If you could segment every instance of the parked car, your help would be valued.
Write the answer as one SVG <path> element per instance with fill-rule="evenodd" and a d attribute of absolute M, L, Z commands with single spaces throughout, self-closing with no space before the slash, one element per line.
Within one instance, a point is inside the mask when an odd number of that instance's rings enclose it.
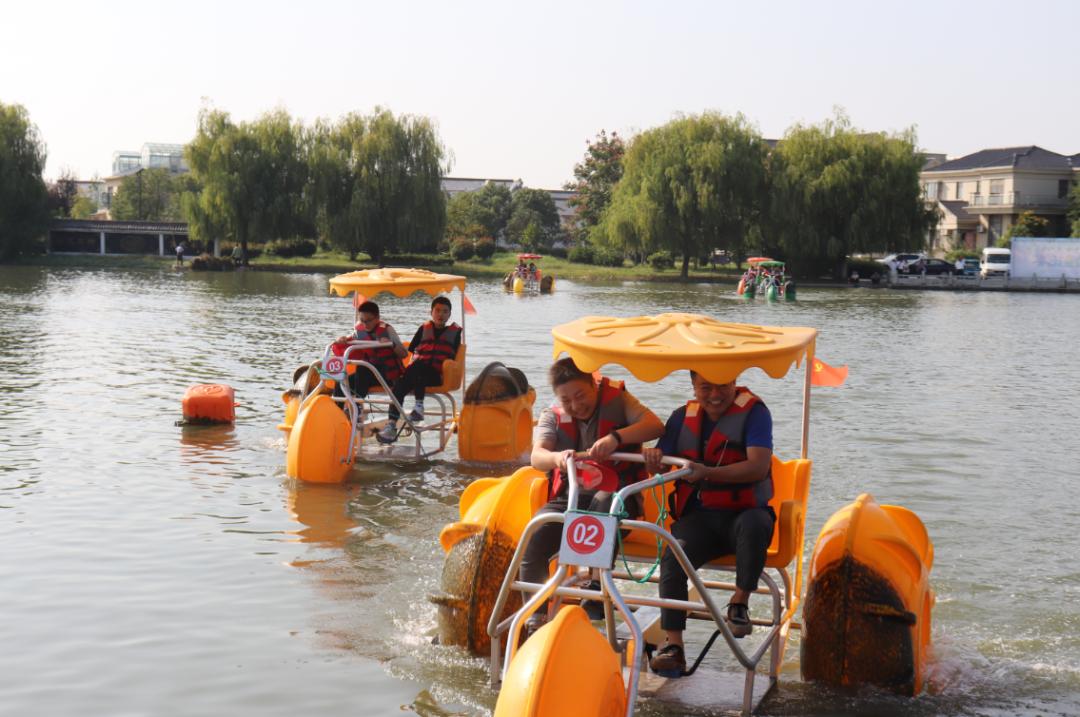
<path fill-rule="evenodd" d="M 955 273 L 955 265 L 951 262 L 935 258 L 924 259 L 925 265 L 925 273 L 928 275 L 951 275 Z"/>
<path fill-rule="evenodd" d="M 980 261 L 976 258 L 965 258 L 962 275 L 967 276 L 977 276 L 980 271 Z"/>
<path fill-rule="evenodd" d="M 910 266 L 919 260 L 927 258 L 925 253 L 894 253 L 877 260 L 880 263 L 887 265 L 893 262 L 900 264 L 905 263 Z"/>
<path fill-rule="evenodd" d="M 980 273 L 983 278 L 994 277 L 1008 277 L 1011 269 L 1011 250 L 1006 248 L 987 247 L 982 250 L 982 257 L 980 265 Z"/>

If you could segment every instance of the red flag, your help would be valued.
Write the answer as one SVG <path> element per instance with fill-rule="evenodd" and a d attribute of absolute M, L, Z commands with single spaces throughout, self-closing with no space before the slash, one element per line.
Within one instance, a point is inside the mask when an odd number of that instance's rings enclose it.
<path fill-rule="evenodd" d="M 464 310 L 467 315 L 476 315 L 477 311 L 471 301 L 463 294 L 462 296 L 463 300 Z"/>
<path fill-rule="evenodd" d="M 848 374 L 848 366 L 832 367 L 819 359 L 815 358 L 812 363 L 812 369 L 810 381 L 812 385 L 825 386 L 838 386 L 844 383 Z"/>
<path fill-rule="evenodd" d="M 353 300 L 353 307 L 358 310 L 361 304 L 362 304 L 368 299 L 358 291 L 354 293 Z"/>

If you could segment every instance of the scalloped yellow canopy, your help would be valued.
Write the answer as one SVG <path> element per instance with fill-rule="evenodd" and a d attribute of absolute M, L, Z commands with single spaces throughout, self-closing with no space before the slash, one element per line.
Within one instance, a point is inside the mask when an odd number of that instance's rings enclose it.
<path fill-rule="evenodd" d="M 361 270 L 338 275 L 330 280 L 330 291 L 340 296 L 347 296 L 354 291 L 358 291 L 368 297 L 372 297 L 383 291 L 389 292 L 399 297 L 406 297 L 417 291 L 423 291 L 434 296 L 458 288 L 464 293 L 467 278 L 461 276 L 437 273 L 421 269 L 383 268 L 381 269 Z"/>
<path fill-rule="evenodd" d="M 700 314 L 667 313 L 659 315 L 624 318 L 602 317 L 586 317 L 552 328 L 554 340 L 553 357 L 566 351 L 582 371 L 592 372 L 607 364 L 619 364 L 640 380 L 654 382 L 679 369 L 692 369 L 711 382 L 724 383 L 733 380 L 747 368 L 758 367 L 774 378 L 782 378 L 793 365 L 798 366 L 805 357 L 813 358 L 817 329 L 801 327 L 773 327 L 723 322 Z"/>

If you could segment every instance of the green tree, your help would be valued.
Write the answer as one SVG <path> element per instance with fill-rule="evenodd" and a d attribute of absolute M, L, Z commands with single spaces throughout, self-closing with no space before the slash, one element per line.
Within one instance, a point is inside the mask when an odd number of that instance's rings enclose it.
<path fill-rule="evenodd" d="M 33 241 L 46 233 L 48 222 L 48 193 L 42 174 L 46 159 L 45 146 L 25 109 L 19 105 L 5 105 L 0 102 L 0 262 L 16 254 L 30 250 Z"/>
<path fill-rule="evenodd" d="M 318 123 L 313 133 L 311 153 L 311 184 L 317 222 L 324 237 L 332 244 L 347 251 L 354 258 L 359 251 L 367 252 L 379 265 L 389 251 L 433 248 L 443 234 L 446 223 L 446 199 L 441 187 L 445 151 L 429 118 L 404 115 L 395 117 L 389 110 L 377 108 L 371 116 L 350 114 L 336 124 Z"/>
<path fill-rule="evenodd" d="M 50 214 L 54 217 L 62 218 L 71 216 L 71 210 L 77 196 L 77 188 L 76 179 L 72 171 L 64 168 L 56 181 L 48 185 L 48 201 Z"/>
<path fill-rule="evenodd" d="M 270 112 L 250 123 L 234 124 L 227 113 L 206 108 L 200 112 L 196 136 L 184 150 L 198 192 L 188 191 L 181 204 L 195 239 L 205 241 L 227 237 L 240 243 L 245 263 L 249 254 L 248 243 L 255 238 L 271 239 L 292 237 L 305 223 L 308 165 L 305 138 L 301 127 L 282 110 Z"/>
<path fill-rule="evenodd" d="M 681 276 L 688 276 L 690 258 L 706 255 L 713 249 L 740 246 L 746 232 L 759 216 L 766 185 L 765 160 L 768 147 L 741 115 L 730 117 L 715 112 L 680 118 L 634 137 L 623 159 L 623 176 L 615 188 L 612 199 L 594 236 L 607 245 L 644 255 L 663 248 L 682 258 Z"/>
<path fill-rule="evenodd" d="M 497 238 L 503 234 L 509 221 L 512 201 L 511 190 L 504 185 L 490 182 L 477 191 L 459 193 L 447 203 L 447 219 L 446 234 L 447 238 L 484 236 Z"/>
<path fill-rule="evenodd" d="M 557 209 L 549 192 L 541 189 L 520 188 L 513 192 L 507 229 L 508 238 L 515 243 L 524 244 L 526 231 L 531 224 L 535 224 L 539 233 L 530 234 L 528 241 L 536 242 L 535 248 L 546 248 L 560 235 L 561 227 Z"/>
<path fill-rule="evenodd" d="M 142 169 L 123 179 L 113 199 L 111 213 L 115 220 L 164 221 L 181 219 L 179 201 L 172 176 L 168 170 L 159 168 Z"/>
<path fill-rule="evenodd" d="M 856 131 L 842 113 L 818 126 L 794 126 L 771 155 L 769 164 L 772 193 L 764 234 L 774 237 L 779 251 L 796 273 L 813 276 L 829 271 L 837 278 L 843 277 L 846 257 L 851 253 L 909 250 L 921 247 L 938 222 L 937 210 L 922 201 L 919 179 L 923 158 L 916 148 L 916 138 L 912 130 L 894 136 Z"/>
<path fill-rule="evenodd" d="M 1048 237 L 1052 234 L 1050 221 L 1043 217 L 1038 216 L 1030 211 L 1024 211 L 1018 216 L 1017 220 L 997 242 L 996 246 L 1003 248 L 1010 248 L 1013 237 Z"/>
<path fill-rule="evenodd" d="M 98 210 L 98 206 L 91 198 L 83 196 L 77 196 L 71 208 L 70 216 L 75 219 L 85 219 L 89 217 Z"/>
<path fill-rule="evenodd" d="M 577 193 L 568 203 L 575 209 L 577 224 L 573 232 L 575 242 L 587 241 L 589 235 L 599 224 L 604 211 L 611 202 L 613 190 L 623 174 L 622 162 L 626 149 L 624 141 L 613 131 L 610 137 L 602 129 L 593 142 L 588 142 L 585 158 L 573 168 L 575 181 L 566 183 L 563 188 Z"/>

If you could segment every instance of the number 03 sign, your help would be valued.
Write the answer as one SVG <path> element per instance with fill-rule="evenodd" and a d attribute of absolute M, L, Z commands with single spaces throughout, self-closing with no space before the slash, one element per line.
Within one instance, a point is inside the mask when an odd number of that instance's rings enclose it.
<path fill-rule="evenodd" d="M 559 563 L 598 568 L 610 568 L 614 565 L 615 535 L 618 519 L 614 516 L 603 516 L 567 511 L 559 557 Z"/>

